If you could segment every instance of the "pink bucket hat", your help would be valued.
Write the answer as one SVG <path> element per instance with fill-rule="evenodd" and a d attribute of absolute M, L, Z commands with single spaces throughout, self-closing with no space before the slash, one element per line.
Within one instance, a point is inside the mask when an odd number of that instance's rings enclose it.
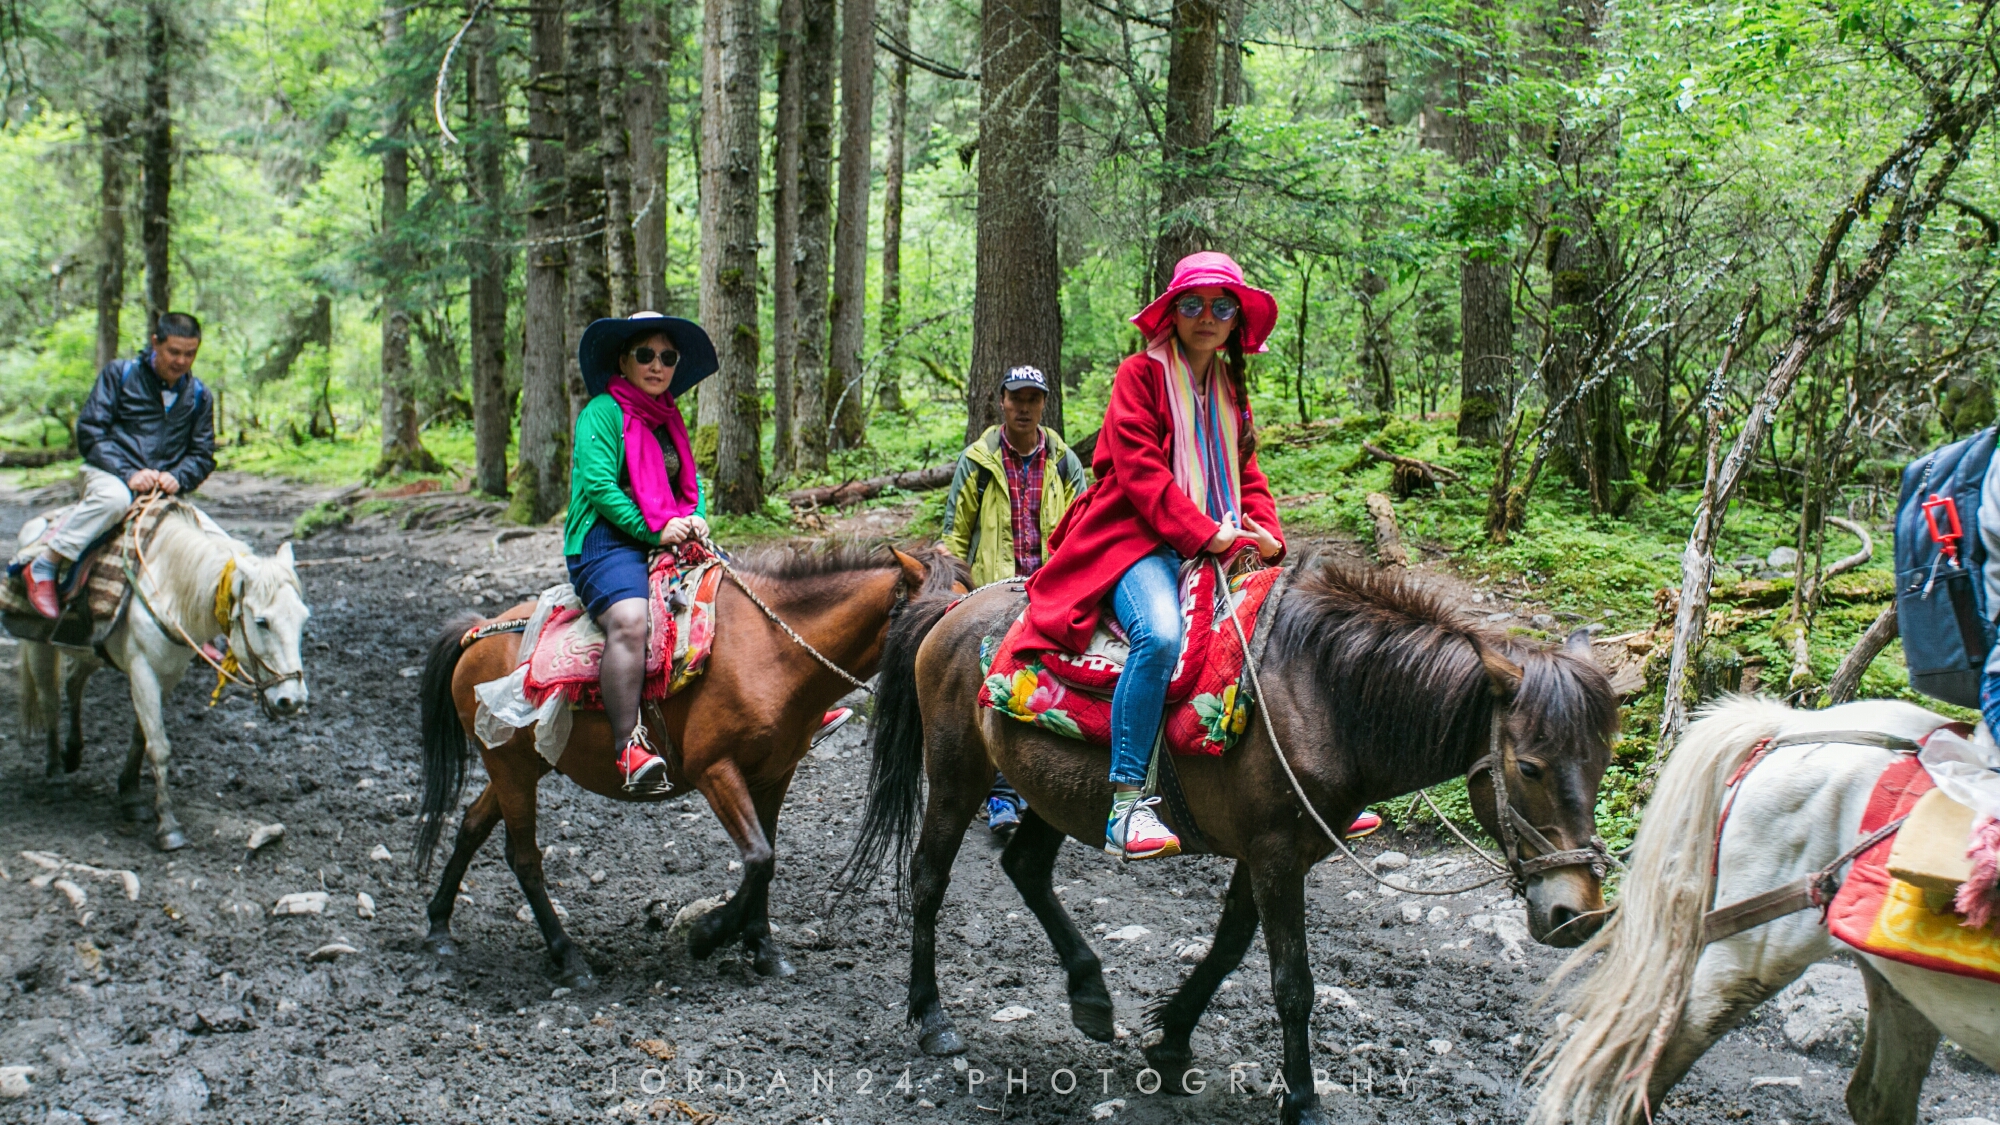
<path fill-rule="evenodd" d="M 1224 287 L 1237 297 L 1242 306 L 1241 344 L 1244 353 L 1260 353 L 1276 322 L 1277 305 L 1272 293 L 1248 285 L 1238 264 L 1226 254 L 1210 251 L 1192 254 L 1178 261 L 1169 289 L 1131 319 L 1149 341 L 1157 337 L 1171 325 L 1173 299 L 1188 289 L 1210 286 Z"/>

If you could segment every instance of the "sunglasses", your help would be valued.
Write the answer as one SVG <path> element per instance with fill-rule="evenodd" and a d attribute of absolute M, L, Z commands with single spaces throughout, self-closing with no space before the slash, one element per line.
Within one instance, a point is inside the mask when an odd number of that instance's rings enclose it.
<path fill-rule="evenodd" d="M 1191 319 L 1201 316 L 1205 308 L 1219 321 L 1230 321 L 1241 308 L 1239 300 L 1225 293 L 1205 301 L 1201 296 L 1190 294 L 1175 300 L 1173 307 L 1180 316 Z"/>
<path fill-rule="evenodd" d="M 648 346 L 635 348 L 630 354 L 638 366 L 648 366 L 656 360 L 664 367 L 671 368 L 676 366 L 680 357 L 675 350 L 664 350 L 656 351 Z"/>

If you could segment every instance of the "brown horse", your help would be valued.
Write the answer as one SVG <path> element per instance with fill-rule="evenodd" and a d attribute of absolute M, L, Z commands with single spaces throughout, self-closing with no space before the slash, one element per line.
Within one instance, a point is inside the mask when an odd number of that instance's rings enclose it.
<path fill-rule="evenodd" d="M 725 580 L 717 594 L 715 643 L 704 674 L 680 693 L 642 708 L 642 722 L 669 762 L 672 791 L 641 796 L 625 793 L 602 710 L 577 712 L 569 741 L 554 768 L 536 751 L 533 729 L 523 729 L 499 746 L 479 748 L 490 781 L 466 811 L 439 887 L 429 906 L 426 946 L 441 956 L 458 952 L 448 927 L 467 865 L 497 822 L 506 823 L 506 861 L 517 876 L 564 984 L 580 988 L 595 982 L 591 970 L 563 930 L 548 896 L 536 841 L 536 790 L 552 767 L 593 793 L 619 800 L 658 802 L 694 789 L 701 792 L 739 849 L 744 874 L 734 897 L 696 922 L 688 938 L 692 955 L 702 959 L 729 940 L 740 937 L 760 974 L 788 976 L 793 971 L 770 936 L 768 905 L 778 814 L 791 781 L 824 712 L 852 687 L 791 638 L 733 583 Z M 933 555 L 924 560 L 889 548 L 779 549 L 735 563 L 743 578 L 800 639 L 859 680 L 870 677 L 878 666 L 888 627 L 916 592 L 945 593 L 965 576 Z M 462 644 L 476 618 L 451 623 L 435 642 L 422 675 L 423 794 L 417 843 L 419 872 L 427 872 L 445 817 L 459 805 L 469 730 L 478 707 L 474 686 L 510 675 L 518 661 L 519 634 L 500 633 Z M 492 620 L 526 617 L 533 609 L 528 602 Z"/>
<path fill-rule="evenodd" d="M 1220 757 L 1177 758 L 1173 764 L 1193 825 L 1166 810 L 1183 840 L 1238 860 L 1210 951 L 1175 995 L 1149 1015 L 1162 1036 L 1144 1055 L 1171 1090 L 1189 1074 L 1191 1031 L 1224 977 L 1235 969 L 1262 922 L 1284 1042 L 1284 1122 L 1323 1122 L 1309 1056 L 1308 1016 L 1314 997 L 1305 938 L 1305 874 L 1335 846 L 1301 805 L 1278 757 L 1282 751 L 1320 822 L 1345 826 L 1363 806 L 1458 776 L 1487 776 L 1471 789 L 1477 818 L 1504 843 L 1537 940 L 1574 946 L 1602 923 L 1601 846 L 1593 837 L 1595 800 L 1617 721 L 1617 700 L 1579 635 L 1561 649 L 1541 650 L 1478 629 L 1413 578 L 1309 558 L 1265 605 L 1255 642 L 1263 695 L 1246 736 Z M 979 706 L 981 639 L 1001 635 L 1024 603 L 1018 590 L 993 588 L 960 602 L 938 599 L 915 602 L 890 631 L 884 662 L 869 806 L 844 881 L 849 888 L 866 885 L 893 851 L 900 890 L 910 834 L 921 812 L 921 833 L 907 881 L 913 885 L 914 920 L 908 1012 L 927 1054 L 956 1054 L 967 1048 L 941 1007 L 936 974 L 936 921 L 960 839 L 998 768 L 1028 800 L 1028 810 L 1000 862 L 1048 934 L 1066 974 L 1073 1025 L 1094 1040 L 1113 1039 L 1113 1010 L 1099 961 L 1052 891 L 1052 865 L 1066 835 L 1100 850 L 1111 796 L 1107 749 L 1049 734 Z"/>

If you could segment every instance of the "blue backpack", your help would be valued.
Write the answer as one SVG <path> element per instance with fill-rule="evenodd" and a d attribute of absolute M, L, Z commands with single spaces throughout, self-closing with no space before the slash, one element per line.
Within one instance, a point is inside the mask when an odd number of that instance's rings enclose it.
<path fill-rule="evenodd" d="M 1987 556 L 1978 523 L 1983 483 L 1995 451 L 1996 428 L 1990 428 L 1931 453 L 1910 464 L 1903 472 L 1894 532 L 1897 619 L 1911 686 L 1931 697 L 1967 708 L 1978 708 L 1981 672 L 1994 640 L 1995 627 L 1987 601 L 1983 573 Z"/>

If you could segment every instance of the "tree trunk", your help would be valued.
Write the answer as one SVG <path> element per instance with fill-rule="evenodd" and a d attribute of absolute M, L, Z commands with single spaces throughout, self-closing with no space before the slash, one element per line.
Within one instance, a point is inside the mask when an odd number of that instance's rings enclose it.
<path fill-rule="evenodd" d="M 572 431 L 565 328 L 567 257 L 561 86 L 565 53 L 564 16 L 558 3 L 546 3 L 530 9 L 530 78 L 525 84 L 529 139 L 523 196 L 526 207 L 527 260 L 523 322 L 523 362 L 518 465 L 509 516 L 517 522 L 542 525 L 568 504 L 569 452 Z"/>
<path fill-rule="evenodd" d="M 1463 441 L 1488 444 L 1500 441 L 1506 425 L 1514 366 L 1514 332 L 1511 265 L 1501 241 L 1514 224 L 1514 216 L 1490 206 L 1476 213 L 1481 220 L 1472 231 L 1482 244 L 1468 249 L 1460 255 L 1460 406 L 1456 432 Z M 1504 125 L 1477 119 L 1477 101 L 1504 79 L 1493 50 L 1483 49 L 1496 42 L 1495 14 L 1489 3 L 1470 5 L 1464 34 L 1479 46 L 1461 52 L 1455 76 L 1454 156 L 1470 180 L 1486 180 L 1496 173 L 1506 153 L 1507 136 Z"/>
<path fill-rule="evenodd" d="M 716 471 L 715 510 L 731 514 L 759 511 L 764 500 L 760 453 L 760 404 L 757 391 L 759 341 L 757 283 L 760 150 L 761 24 L 758 0 L 705 0 L 709 34 L 705 37 L 702 207 L 704 218 L 702 321 L 717 342 L 721 368 L 701 397 L 701 416 L 715 425 Z"/>
<path fill-rule="evenodd" d="M 1555 402 L 1593 377 L 1607 348 L 1611 330 L 1600 302 L 1612 286 L 1616 255 L 1610 244 L 1613 235 L 1597 222 L 1597 202 L 1608 189 L 1613 170 L 1605 135 L 1587 115 L 1578 123 L 1566 118 L 1555 127 L 1554 145 L 1561 171 L 1555 178 L 1546 259 L 1551 291 L 1550 358 L 1544 369 L 1547 397 Z M 1559 464 L 1575 485 L 1588 493 L 1595 512 L 1610 512 L 1621 506 L 1629 473 L 1630 450 L 1617 381 L 1608 378 L 1580 396 L 1558 432 Z M 1572 83 L 1588 85 L 1604 11 L 1601 0 L 1563 0 L 1562 34 L 1556 44 L 1563 76 Z"/>
<path fill-rule="evenodd" d="M 633 225 L 633 178 L 627 126 L 627 39 L 622 0 L 598 0 L 597 72 L 602 189 L 604 194 L 606 260 L 610 314 L 626 317 L 641 309 Z"/>
<path fill-rule="evenodd" d="M 145 93 L 146 108 L 143 126 L 141 236 L 145 275 L 146 331 L 149 336 L 159 317 L 171 309 L 170 252 L 170 201 L 172 162 L 172 124 L 169 96 L 171 30 L 166 0 L 153 0 L 147 5 L 145 27 L 146 57 Z"/>
<path fill-rule="evenodd" d="M 569 21 L 564 89 L 567 96 L 565 109 L 566 205 L 570 243 L 568 259 L 566 339 L 567 377 L 573 419 L 589 398 L 575 357 L 582 333 L 592 321 L 612 315 L 610 279 L 607 267 L 608 200 L 605 188 L 601 103 L 599 97 L 599 44 L 607 32 L 588 10 L 583 18 Z"/>
<path fill-rule="evenodd" d="M 665 274 L 667 255 L 666 219 L 669 214 L 667 148 L 670 126 L 664 119 L 671 103 L 665 89 L 671 75 L 669 59 L 674 46 L 671 19 L 659 3 L 641 2 L 631 35 L 633 56 L 627 73 L 626 124 L 629 137 L 634 264 L 639 308 L 669 313 Z"/>
<path fill-rule="evenodd" d="M 1248 0 L 1223 0 L 1223 27 L 1218 80 L 1220 105 L 1224 107 L 1234 107 L 1248 104 L 1249 94 L 1243 71 L 1243 41 L 1246 31 Z"/>
<path fill-rule="evenodd" d="M 514 261 L 504 221 L 508 201 L 503 176 L 503 155 L 512 142 L 506 131 L 505 94 L 499 78 L 499 52 L 490 15 L 477 18 L 467 40 L 472 52 L 469 89 L 473 123 L 467 146 L 479 236 L 468 255 L 471 356 L 471 381 L 475 442 L 475 488 L 492 496 L 507 494 L 507 447 L 511 431 L 505 382 L 507 309 L 507 285 Z"/>
<path fill-rule="evenodd" d="M 829 260 L 832 213 L 833 60 L 838 49 L 834 0 L 802 0 L 798 68 L 800 121 L 797 195 L 798 213 L 793 252 L 793 274 L 795 318 L 793 338 L 794 466 L 807 473 L 823 471 L 827 465 L 828 425 Z"/>
<path fill-rule="evenodd" d="M 891 59 L 887 149 L 884 176 L 882 274 L 878 318 L 880 347 L 884 349 L 881 372 L 877 377 L 877 407 L 885 412 L 900 413 L 903 409 L 895 348 L 901 327 L 900 248 L 901 250 L 910 63 L 898 54 Z M 907 44 L 911 0 L 891 0 L 885 25 L 889 38 Z"/>
<path fill-rule="evenodd" d="M 1388 104 L 1389 83 L 1387 41 L 1382 37 L 1387 17 L 1385 0 L 1363 0 L 1361 11 L 1364 24 L 1357 79 L 1357 96 L 1364 119 L 1376 131 L 1387 131 L 1392 125 Z"/>
<path fill-rule="evenodd" d="M 100 174 L 95 366 L 98 370 L 118 356 L 120 340 L 120 324 L 125 282 L 125 150 L 131 125 L 131 111 L 115 97 L 107 98 L 100 111 L 98 126 Z M 114 36 L 106 42 L 106 62 L 115 67 L 120 42 Z"/>
<path fill-rule="evenodd" d="M 802 0 L 778 0 L 774 66 L 777 86 L 773 148 L 773 367 L 774 423 L 772 475 L 774 479 L 787 475 L 793 460 L 797 323 L 796 263 L 799 207 L 800 126 L 801 122 L 800 85 Z"/>
<path fill-rule="evenodd" d="M 999 421 L 999 378 L 1014 365 L 1033 364 L 1050 377 L 1044 423 L 1062 432 L 1062 331 L 1056 211 L 1052 175 L 1058 161 L 1060 0 L 983 0 L 981 23 L 981 91 L 973 342 L 967 382 L 967 442 Z M 1211 26 L 1207 66 L 1213 71 L 1214 46 Z"/>
<path fill-rule="evenodd" d="M 855 448 L 865 443 L 866 406 L 863 385 L 864 320 L 870 188 L 872 179 L 872 131 L 874 98 L 875 0 L 842 0 L 841 85 L 842 131 L 829 360 L 828 393 L 834 401 L 835 435 L 841 448 Z"/>
<path fill-rule="evenodd" d="M 1219 9 L 1218 0 L 1173 0 L 1168 73 L 1164 113 L 1160 223 L 1154 259 L 1155 291 L 1162 290 L 1169 284 L 1175 264 L 1186 255 L 1206 249 L 1210 235 L 1198 209 L 1203 193 L 1201 167 L 1209 161 L 1208 147 L 1213 139 Z"/>
<path fill-rule="evenodd" d="M 381 344 L 381 441 L 376 476 L 398 471 L 436 472 L 440 466 L 422 445 L 410 353 L 411 324 L 405 294 L 408 265 L 403 227 L 408 207 L 409 174 L 407 149 L 408 107 L 391 91 L 385 123 L 381 183 L 381 227 L 383 282 Z M 390 6 L 383 14 L 384 53 L 395 55 L 404 32 L 405 9 Z"/>

